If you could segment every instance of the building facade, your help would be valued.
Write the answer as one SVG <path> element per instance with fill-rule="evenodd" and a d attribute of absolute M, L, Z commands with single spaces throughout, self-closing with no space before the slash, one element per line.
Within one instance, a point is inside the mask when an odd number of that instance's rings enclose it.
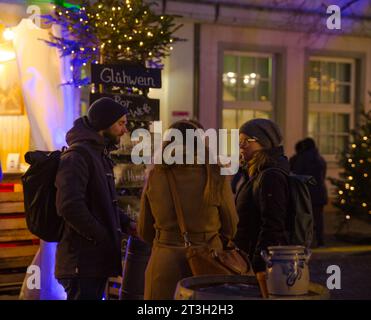
<path fill-rule="evenodd" d="M 346 7 L 347 1 L 336 1 L 341 11 L 341 30 L 331 30 L 326 26 L 332 14 L 327 14 L 320 1 L 311 1 L 309 6 L 298 5 L 299 1 L 284 1 L 273 7 L 274 1 L 166 1 L 166 8 L 161 2 L 163 12 L 183 15 L 183 26 L 177 34 L 189 41 L 175 44 L 173 52 L 165 64 L 163 90 L 152 94 L 161 98 L 161 118 L 167 125 L 176 119 L 181 110 L 190 116 L 198 118 L 206 128 L 238 128 L 243 122 L 256 117 L 270 118 L 278 123 L 283 131 L 285 148 L 288 155 L 293 155 L 295 142 L 309 135 L 316 140 L 320 151 L 328 162 L 328 176 L 338 176 L 337 155 L 349 145 L 349 132 L 359 124 L 361 110 L 371 110 L 369 91 L 371 87 L 371 39 L 369 34 L 371 18 L 369 1 L 360 1 L 352 7 Z"/>

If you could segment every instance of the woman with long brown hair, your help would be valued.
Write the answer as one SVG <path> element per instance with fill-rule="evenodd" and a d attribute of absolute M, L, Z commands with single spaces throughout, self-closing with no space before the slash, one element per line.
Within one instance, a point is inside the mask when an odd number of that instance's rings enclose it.
<path fill-rule="evenodd" d="M 176 190 L 179 196 L 189 239 L 192 245 L 203 245 L 208 243 L 210 247 L 217 249 L 223 249 L 222 238 L 233 239 L 236 231 L 238 220 L 229 179 L 221 175 L 219 166 L 211 164 L 207 157 L 208 151 L 204 144 L 205 150 L 205 164 L 158 164 L 150 171 L 148 179 L 142 195 L 141 204 L 141 209 L 138 226 L 138 232 L 142 239 L 152 245 L 152 253 L 145 274 L 145 286 L 144 299 L 173 299 L 177 283 L 183 278 L 192 276 L 186 257 L 185 243 L 179 226 L 169 184 L 167 178 L 167 172 L 171 171 L 175 179 Z M 178 129 L 182 134 L 182 144 L 179 148 L 183 150 L 182 156 L 185 161 L 190 150 L 186 148 L 186 130 L 195 130 L 201 128 L 194 121 L 182 120 L 173 124 L 169 129 Z M 197 142 L 195 138 L 193 150 L 197 150 Z M 163 152 L 169 143 L 164 143 Z M 193 155 L 197 159 L 197 153 Z"/>
<path fill-rule="evenodd" d="M 282 136 L 279 127 L 272 121 L 265 119 L 253 119 L 243 124 L 240 129 L 240 153 L 243 161 L 246 165 L 244 169 L 244 180 L 240 185 L 236 193 L 236 206 L 239 217 L 238 229 L 235 241 L 238 247 L 248 253 L 255 273 L 261 273 L 265 271 L 265 263 L 261 257 L 261 250 L 274 245 L 283 245 L 288 244 L 288 226 L 289 188 L 287 175 L 289 174 L 289 163 L 282 145 Z"/>

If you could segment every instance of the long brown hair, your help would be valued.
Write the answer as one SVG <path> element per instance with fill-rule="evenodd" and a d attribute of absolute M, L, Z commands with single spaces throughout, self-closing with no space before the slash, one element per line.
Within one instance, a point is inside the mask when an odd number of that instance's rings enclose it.
<path fill-rule="evenodd" d="M 224 182 L 224 176 L 220 176 L 220 166 L 217 164 L 210 164 L 209 154 L 209 150 L 208 146 L 204 144 L 203 147 L 205 151 L 205 164 L 196 164 L 194 165 L 204 166 L 206 170 L 206 183 L 203 196 L 206 203 L 211 204 L 217 204 L 220 202 L 223 184 Z M 195 130 L 200 129 L 205 130 L 202 126 L 198 121 L 190 120 L 181 120 L 172 124 L 168 129 L 178 129 L 182 133 L 183 137 L 183 143 L 184 149 L 186 144 L 186 130 L 189 129 Z M 160 166 L 165 169 L 169 169 L 174 165 L 169 165 L 163 162 Z M 197 139 L 195 136 L 194 141 L 194 151 L 197 152 Z M 168 145 L 172 142 L 166 141 L 163 145 L 162 154 L 166 147 Z M 186 154 L 184 154 L 184 166 L 187 166 L 186 161 Z"/>
<path fill-rule="evenodd" d="M 257 151 L 253 154 L 253 155 L 252 159 L 248 162 L 248 173 L 249 177 L 251 177 L 262 171 L 263 167 L 267 165 L 271 160 L 271 158 L 267 151 L 268 150 L 262 149 Z"/>

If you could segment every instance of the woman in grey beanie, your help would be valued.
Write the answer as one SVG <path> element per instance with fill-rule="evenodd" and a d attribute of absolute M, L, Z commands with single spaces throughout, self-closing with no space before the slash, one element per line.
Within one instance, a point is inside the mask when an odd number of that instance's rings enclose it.
<path fill-rule="evenodd" d="M 239 218 L 238 230 L 235 240 L 237 245 L 248 254 L 252 262 L 253 268 L 258 278 L 265 276 L 265 263 L 261 257 L 260 252 L 269 246 L 288 244 L 287 222 L 289 199 L 289 189 L 287 176 L 289 172 L 289 163 L 282 146 L 282 135 L 278 126 L 270 120 L 264 119 L 253 119 L 243 124 L 240 129 L 240 156 L 246 165 L 243 169 L 244 177 L 236 193 L 236 205 Z"/>

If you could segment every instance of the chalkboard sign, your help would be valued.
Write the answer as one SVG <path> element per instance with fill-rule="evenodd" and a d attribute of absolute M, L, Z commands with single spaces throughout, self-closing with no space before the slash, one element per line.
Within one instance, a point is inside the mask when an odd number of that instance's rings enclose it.
<path fill-rule="evenodd" d="M 100 98 L 105 97 L 111 98 L 122 105 L 128 108 L 129 112 L 127 116 L 128 120 L 145 121 L 154 121 L 159 120 L 159 100 L 155 99 L 149 99 L 139 95 L 132 95 L 110 94 L 104 94 L 97 93 L 93 94 L 90 94 L 90 103 L 92 103 Z"/>
<path fill-rule="evenodd" d="M 124 64 L 113 65 L 91 64 L 91 75 L 92 83 L 105 85 L 110 86 L 132 87 L 141 88 L 161 88 L 161 69 L 145 68 L 140 65 L 133 64 L 129 63 L 122 63 Z"/>

